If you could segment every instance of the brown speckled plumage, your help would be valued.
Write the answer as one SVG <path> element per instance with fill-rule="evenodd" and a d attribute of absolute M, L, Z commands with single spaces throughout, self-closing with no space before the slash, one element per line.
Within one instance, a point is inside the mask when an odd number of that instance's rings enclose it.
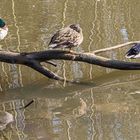
<path fill-rule="evenodd" d="M 79 46 L 82 42 L 83 41 L 83 37 L 82 30 L 78 24 L 73 24 L 71 25 L 70 25 L 66 27 L 61 29 L 55 33 L 53 37 L 52 37 L 50 42 L 49 44 L 49 48 L 70 48 Z"/>

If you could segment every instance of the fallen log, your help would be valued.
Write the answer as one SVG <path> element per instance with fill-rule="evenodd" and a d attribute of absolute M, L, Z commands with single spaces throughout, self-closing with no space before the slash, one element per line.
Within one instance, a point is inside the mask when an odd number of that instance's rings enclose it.
<path fill-rule="evenodd" d="M 14 64 L 19 64 L 27 66 L 39 72 L 49 78 L 62 81 L 65 81 L 65 79 L 64 79 L 45 67 L 40 63 L 44 62 L 49 63 L 47 64 L 51 64 L 54 66 L 58 66 L 50 61 L 51 60 L 60 60 L 77 61 L 81 62 L 86 63 L 97 65 L 104 67 L 115 69 L 124 70 L 140 70 L 140 63 L 129 62 L 111 59 L 97 55 L 100 53 L 108 51 L 113 50 L 137 43 L 140 43 L 140 41 L 132 41 L 134 42 L 129 42 L 111 47 L 94 51 L 90 53 L 91 52 L 83 52 L 85 53 L 71 51 L 63 50 L 50 50 L 35 52 L 18 52 L 4 51 L 0 51 L 0 61 L 3 62 Z"/>

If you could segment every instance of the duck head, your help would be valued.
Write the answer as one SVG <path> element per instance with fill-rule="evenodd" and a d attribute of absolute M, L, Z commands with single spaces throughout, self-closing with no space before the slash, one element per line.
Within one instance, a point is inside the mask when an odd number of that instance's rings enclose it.
<path fill-rule="evenodd" d="M 125 57 L 128 58 L 132 59 L 133 57 L 133 59 L 138 58 L 140 58 L 140 44 L 136 43 L 138 44 L 136 44 L 133 46 L 132 47 L 126 54 Z"/>
<path fill-rule="evenodd" d="M 5 25 L 4 19 L 3 21 L 0 17 L 0 28 L 1 28 L 5 27 L 6 23 Z"/>
<path fill-rule="evenodd" d="M 69 27 L 79 33 L 83 30 L 81 29 L 79 24 L 71 24 Z"/>

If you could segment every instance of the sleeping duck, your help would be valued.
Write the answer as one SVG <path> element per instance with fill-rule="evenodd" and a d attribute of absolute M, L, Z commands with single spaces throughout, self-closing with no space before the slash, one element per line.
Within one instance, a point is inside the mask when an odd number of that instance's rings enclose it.
<path fill-rule="evenodd" d="M 6 36 L 8 32 L 8 28 L 6 24 L 3 19 L 0 18 L 0 40 L 3 40 Z"/>
<path fill-rule="evenodd" d="M 56 48 L 69 48 L 71 49 L 73 47 L 77 47 L 82 43 L 83 39 L 83 35 L 82 30 L 79 25 L 80 24 L 74 24 L 70 25 L 57 31 L 53 36 L 51 39 L 50 43 L 49 44 L 49 48 L 55 49 Z"/>
<path fill-rule="evenodd" d="M 131 60 L 131 58 L 135 59 L 136 58 L 140 58 L 140 43 L 136 43 L 133 47 L 132 45 L 132 48 L 127 52 L 125 56 L 126 58 L 130 58 Z"/>

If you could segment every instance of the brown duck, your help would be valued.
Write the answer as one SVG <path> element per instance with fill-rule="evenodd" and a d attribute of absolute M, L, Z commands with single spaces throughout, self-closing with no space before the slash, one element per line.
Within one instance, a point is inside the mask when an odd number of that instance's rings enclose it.
<path fill-rule="evenodd" d="M 49 48 L 55 49 L 56 48 L 69 48 L 71 49 L 73 47 L 77 47 L 82 43 L 83 39 L 83 35 L 82 30 L 79 25 L 80 24 L 74 24 L 70 25 L 57 31 L 53 36 L 51 39 L 50 43 L 49 44 Z"/>

